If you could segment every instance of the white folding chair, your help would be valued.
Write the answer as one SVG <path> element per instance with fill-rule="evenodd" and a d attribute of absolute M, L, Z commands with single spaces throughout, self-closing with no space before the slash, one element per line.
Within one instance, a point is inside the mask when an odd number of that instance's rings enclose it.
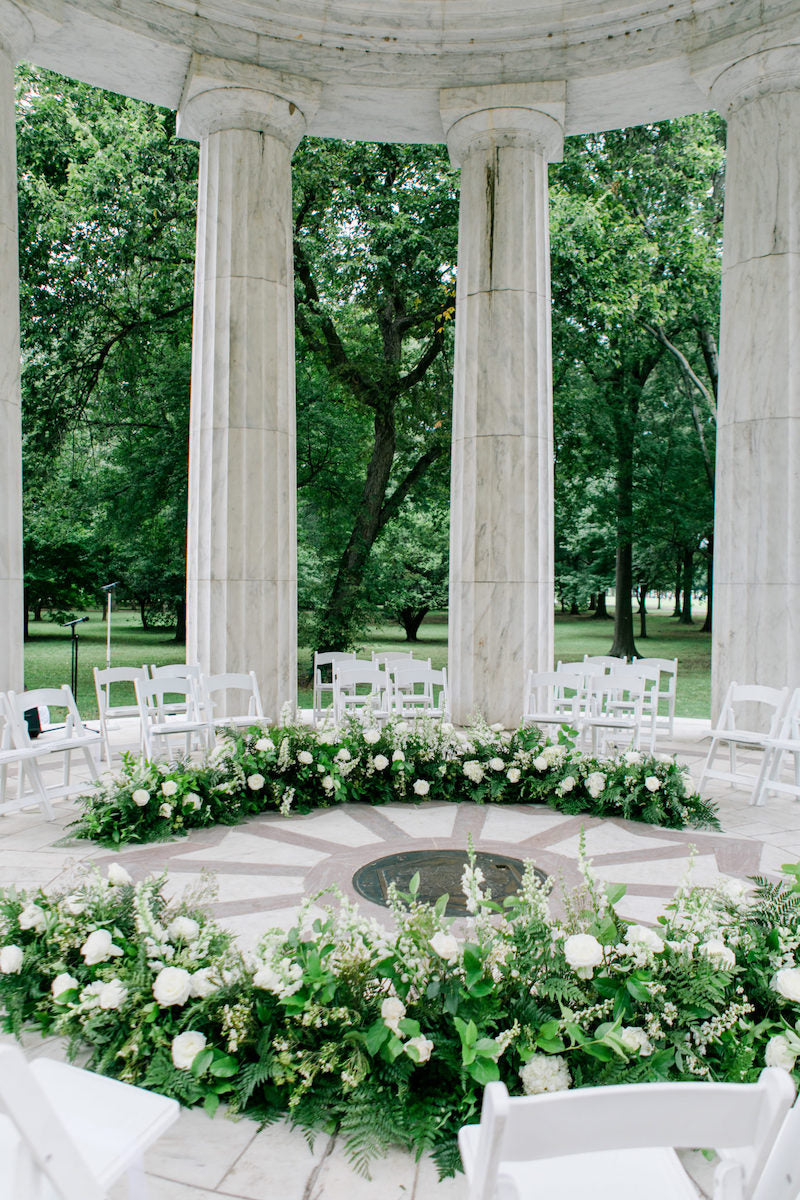
<path fill-rule="evenodd" d="M 751 803 L 763 805 L 769 792 L 780 792 L 800 797 L 800 687 L 792 693 L 787 704 L 776 737 L 767 739 L 760 773 L 751 798 Z M 782 778 L 782 768 L 784 755 L 791 756 L 793 760 L 793 779 Z"/>
<path fill-rule="evenodd" d="M 627 656 L 615 656 L 611 655 L 599 656 L 591 656 L 587 654 L 584 657 L 584 663 L 601 665 L 609 671 L 628 664 L 628 660 Z"/>
<path fill-rule="evenodd" d="M 333 706 L 335 722 L 340 723 L 351 713 L 370 713 L 375 719 L 386 719 L 391 711 L 391 680 L 387 671 L 373 664 L 345 664 L 334 664 L 333 681 Z"/>
<path fill-rule="evenodd" d="M 17 745 L 13 736 L 14 718 L 10 703 L 5 693 L 0 693 L 0 816 L 37 804 L 46 818 L 51 821 L 55 816 L 38 766 L 38 760 L 50 753 L 46 745 Z M 16 795 L 9 796 L 9 770 L 15 766 L 17 772 Z"/>
<path fill-rule="evenodd" d="M 582 726 L 584 734 L 591 734 L 591 751 L 593 755 L 607 754 L 610 742 L 618 747 L 627 746 L 638 751 L 640 747 L 644 705 L 647 686 L 645 680 L 635 674 L 622 674 L 631 668 L 625 668 L 618 672 L 593 677 L 588 682 L 585 710 Z"/>
<path fill-rule="evenodd" d="M 609 672 L 621 686 L 629 679 L 640 679 L 644 686 L 642 701 L 642 709 L 640 741 L 646 741 L 645 747 L 651 754 L 655 752 L 656 745 L 660 681 L 660 667 L 649 660 L 638 659 L 627 665 L 615 668 Z"/>
<path fill-rule="evenodd" d="M 659 689 L 658 693 L 659 709 L 659 714 L 657 718 L 657 725 L 665 729 L 669 736 L 673 735 L 674 729 L 678 659 L 652 658 L 635 659 L 633 665 L 637 665 L 659 668 Z M 666 704 L 666 713 L 661 712 L 662 704 Z"/>
<path fill-rule="evenodd" d="M 423 716 L 444 720 L 449 718 L 449 698 L 446 669 L 433 669 L 429 659 L 427 664 L 416 662 L 407 665 L 398 661 L 390 665 L 389 673 L 391 677 L 393 712 L 404 718 Z"/>
<path fill-rule="evenodd" d="M 718 1149 L 722 1159 L 715 1170 L 713 1200 L 777 1200 L 759 1186 L 794 1098 L 792 1076 L 778 1068 L 767 1068 L 753 1084 L 696 1082 L 646 1083 L 578 1089 L 511 1098 L 502 1082 L 489 1083 L 484 1092 L 480 1125 L 464 1126 L 459 1133 L 459 1147 L 468 1183 L 468 1200 L 588 1200 L 697 1200 L 697 1193 L 674 1150 L 697 1147 Z"/>
<path fill-rule="evenodd" d="M 202 716 L 212 726 L 222 726 L 242 728 L 268 723 L 265 719 L 256 675 L 254 671 L 244 673 L 224 673 L 213 675 L 200 675 L 200 689 L 202 700 Z M 228 692 L 237 694 L 237 705 L 232 704 L 228 697 Z M 245 700 L 247 708 L 246 714 L 241 711 Z M 235 714 L 238 706 L 240 716 Z"/>
<path fill-rule="evenodd" d="M 104 1200 L 114 1182 L 127 1172 L 131 1198 L 146 1196 L 142 1154 L 179 1118 L 179 1106 L 176 1100 L 44 1057 L 28 1063 L 18 1046 L 0 1046 L 0 1155 L 7 1168 L 0 1177 L 1 1200 L 43 1200 L 54 1196 L 61 1200 Z"/>
<path fill-rule="evenodd" d="M 602 675 L 606 672 L 605 662 L 589 661 L 585 660 L 579 661 L 566 661 L 558 660 L 556 668 L 557 671 L 563 671 L 572 674 L 581 674 L 588 677 Z"/>
<path fill-rule="evenodd" d="M 386 667 L 394 664 L 407 663 L 409 664 L 414 662 L 413 651 L 403 652 L 387 652 L 377 653 L 373 651 L 371 659 L 372 663 L 382 667 Z"/>
<path fill-rule="evenodd" d="M 527 676 L 523 716 L 522 721 L 523 725 L 547 726 L 552 725 L 562 728 L 573 728 L 580 732 L 582 724 L 586 677 L 583 673 L 574 674 L 561 670 L 553 672 L 535 672 L 531 670 Z"/>
<path fill-rule="evenodd" d="M 40 688 L 17 693 L 9 690 L 8 697 L 11 719 L 11 737 L 17 748 L 47 751 L 47 755 L 63 754 L 63 779 L 61 785 L 51 785 L 43 778 L 49 799 L 69 796 L 86 789 L 87 781 L 71 782 L 72 755 L 77 752 L 83 756 L 91 782 L 97 781 L 99 772 L 94 750 L 100 747 L 102 741 L 101 734 L 84 726 L 71 690 L 66 684 L 58 688 Z M 30 738 L 25 713 L 33 709 L 48 709 L 51 723 L 44 725 L 35 741 Z M 64 711 L 64 724 L 52 724 L 53 709 Z"/>
<path fill-rule="evenodd" d="M 751 789 L 751 800 L 756 801 L 764 754 L 768 743 L 776 739 L 789 692 L 788 688 L 779 689 L 755 685 L 741 685 L 731 682 L 723 703 L 718 726 L 711 730 L 711 743 L 698 786 L 701 790 L 708 779 L 719 779 Z M 758 771 L 741 770 L 737 762 L 737 750 L 739 746 L 761 753 Z M 729 770 L 712 767 L 717 754 L 723 745 L 727 745 L 729 753 Z M 752 728 L 756 723 L 761 727 Z"/>
<path fill-rule="evenodd" d="M 356 652 L 315 652 L 313 662 L 313 677 L 312 712 L 314 723 L 323 718 L 323 700 L 326 695 L 330 695 L 332 705 L 333 701 L 333 672 L 335 664 L 344 663 L 354 664 L 357 660 Z M 330 675 L 330 679 L 323 678 L 324 674 Z"/>
<path fill-rule="evenodd" d="M 192 686 L 192 697 L 195 710 L 199 709 L 201 702 L 201 696 L 199 683 L 201 673 L 199 664 L 176 663 L 158 666 L 152 663 L 150 667 L 150 678 L 155 679 L 165 677 L 188 680 Z M 163 709 L 168 715 L 188 715 L 188 703 L 173 701 Z"/>
<path fill-rule="evenodd" d="M 196 686 L 193 680 L 187 677 L 171 677 L 160 673 L 154 678 L 134 681 L 141 726 L 141 745 L 142 757 L 150 762 L 156 759 L 159 744 L 163 745 L 163 756 L 169 757 L 169 736 L 182 735 L 185 741 L 185 754 L 190 754 L 194 738 L 198 739 L 201 748 L 207 748 L 213 735 L 213 725 L 201 715 L 197 700 Z"/>
<path fill-rule="evenodd" d="M 136 679 L 147 679 L 146 670 L 144 666 L 138 668 L 111 668 L 105 669 L 93 668 L 94 681 L 105 760 L 110 766 L 112 755 L 109 737 L 109 720 L 139 716 L 138 704 L 111 705 L 111 684 L 128 684 L 135 701 L 135 690 L 133 686 Z"/>

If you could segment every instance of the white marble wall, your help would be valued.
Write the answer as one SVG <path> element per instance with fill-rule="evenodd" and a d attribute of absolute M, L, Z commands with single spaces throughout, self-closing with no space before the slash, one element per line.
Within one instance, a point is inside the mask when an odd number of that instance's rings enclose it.
<path fill-rule="evenodd" d="M 250 67 L 243 86 L 232 86 L 229 64 L 218 70 L 206 61 L 196 64 L 181 107 L 181 133 L 201 140 L 193 350 L 187 589 L 187 659 L 212 672 L 256 670 L 267 714 L 276 719 L 282 704 L 296 699 L 296 487 L 291 177 L 290 156 L 305 124 L 302 109 L 267 87 L 274 81 Z"/>
<path fill-rule="evenodd" d="M 464 723 L 473 712 L 513 728 L 521 718 L 526 670 L 553 668 L 553 456 L 547 163 L 561 156 L 563 97 L 558 85 L 515 85 L 443 92 L 442 108 L 451 156 L 461 165 L 461 180 L 452 458 L 449 670 L 454 721 Z"/>
<path fill-rule="evenodd" d="M 755 55 L 722 74 L 711 93 L 728 122 L 728 143 L 722 297 L 720 393 L 717 444 L 712 708 L 716 714 L 729 681 L 800 686 L 800 46 Z"/>
<path fill-rule="evenodd" d="M 0 8 L 0 690 L 21 689 L 23 682 L 23 600 L 22 509 L 18 242 L 17 219 L 16 134 L 14 102 L 14 60 L 29 42 L 32 35 L 26 21 L 14 6 L 3 4 Z"/>

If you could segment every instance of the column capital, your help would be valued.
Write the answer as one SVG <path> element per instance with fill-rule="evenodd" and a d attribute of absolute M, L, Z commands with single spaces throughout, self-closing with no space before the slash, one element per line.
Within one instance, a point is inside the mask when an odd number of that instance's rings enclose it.
<path fill-rule="evenodd" d="M 532 148 L 543 154 L 548 161 L 561 161 L 566 100 L 566 84 L 562 82 L 534 82 L 521 84 L 505 84 L 440 90 L 440 108 L 446 141 L 452 162 L 458 166 L 467 155 L 479 150 L 508 146 Z"/>
<path fill-rule="evenodd" d="M 221 130 L 244 129 L 268 134 L 284 142 L 292 152 L 303 135 L 319 104 L 321 85 L 315 81 L 258 66 L 195 54 L 190 64 L 178 112 L 178 135 L 191 140 L 199 140 Z"/>
<path fill-rule="evenodd" d="M 31 22 L 21 9 L 9 0 L 0 0 L 0 50 L 4 50 L 12 60 L 17 60 L 25 55 L 32 45 L 34 38 L 34 31 Z"/>
<path fill-rule="evenodd" d="M 743 56 L 735 61 L 714 68 L 706 67 L 698 76 L 707 87 L 713 107 L 726 119 L 745 104 L 768 94 L 800 90 L 800 41 L 765 48 Z"/>

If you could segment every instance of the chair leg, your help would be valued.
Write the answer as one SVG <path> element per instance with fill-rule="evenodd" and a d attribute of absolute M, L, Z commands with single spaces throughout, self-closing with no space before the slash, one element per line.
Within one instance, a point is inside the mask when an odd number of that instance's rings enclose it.
<path fill-rule="evenodd" d="M 711 744 L 709 750 L 706 760 L 702 770 L 698 786 L 701 789 L 704 785 L 707 774 L 711 767 L 716 755 L 720 743 L 718 738 L 712 736 Z"/>
<path fill-rule="evenodd" d="M 31 785 L 30 798 L 38 803 L 40 808 L 47 820 L 53 820 L 55 815 L 39 770 L 38 763 L 34 761 L 20 762 L 18 784 L 20 802 L 26 794 L 24 790 L 24 781 L 27 776 Z"/>
<path fill-rule="evenodd" d="M 751 794 L 750 805 L 761 806 L 765 804 L 767 795 L 770 790 L 769 785 L 769 779 L 778 776 L 782 752 L 767 747 L 763 753 L 762 764 Z"/>

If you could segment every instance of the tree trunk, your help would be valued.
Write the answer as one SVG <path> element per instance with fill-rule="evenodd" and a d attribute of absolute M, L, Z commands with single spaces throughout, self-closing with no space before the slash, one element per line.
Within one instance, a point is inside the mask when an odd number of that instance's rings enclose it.
<path fill-rule="evenodd" d="M 573 600 L 570 609 L 570 615 L 575 616 L 579 615 L 580 611 L 577 601 Z"/>
<path fill-rule="evenodd" d="M 601 590 L 597 595 L 595 610 L 592 619 L 595 620 L 610 620 L 611 617 L 607 610 L 606 601 L 606 592 Z"/>
<path fill-rule="evenodd" d="M 595 593 L 592 593 L 590 596 L 588 605 L 589 611 L 594 612 L 597 607 L 597 598 Z"/>
<path fill-rule="evenodd" d="M 702 628 L 702 632 L 712 632 L 713 598 L 713 532 L 708 536 L 707 588 L 707 611 L 705 620 Z"/>
<path fill-rule="evenodd" d="M 691 609 L 691 599 L 693 584 L 693 556 L 694 552 L 692 547 L 688 546 L 684 549 L 683 566 L 683 599 L 680 623 L 686 625 L 693 625 Z"/>
<path fill-rule="evenodd" d="M 29 641 L 29 610 L 27 604 L 24 604 L 23 612 L 24 618 L 23 638 L 24 642 Z"/>
<path fill-rule="evenodd" d="M 146 598 L 139 597 L 137 602 L 139 607 L 141 623 L 144 630 L 147 631 L 149 627 L 148 624 L 146 606 L 147 603 Z"/>
<path fill-rule="evenodd" d="M 674 610 L 672 614 L 674 618 L 681 618 L 681 589 L 682 565 L 680 559 L 676 563 L 675 587 L 674 594 Z"/>
<path fill-rule="evenodd" d="M 37 622 L 41 622 L 42 618 L 43 606 L 41 603 L 37 603 L 34 608 L 34 620 Z"/>
<path fill-rule="evenodd" d="M 634 642 L 632 594 L 633 586 L 632 554 L 633 546 L 628 543 L 617 546 L 616 565 L 616 594 L 613 643 L 609 651 L 610 655 L 632 659 L 640 656 Z"/>
<path fill-rule="evenodd" d="M 400 621 L 404 628 L 407 641 L 414 642 L 418 641 L 418 632 L 424 618 L 430 610 L 426 607 L 422 608 L 404 608 L 399 612 Z"/>
<path fill-rule="evenodd" d="M 646 584 L 640 584 L 638 592 L 640 627 L 640 631 L 639 635 L 642 640 L 647 638 L 646 618 L 647 616 L 646 604 L 646 600 L 648 589 Z"/>
<path fill-rule="evenodd" d="M 634 642 L 632 597 L 633 585 L 633 498 L 634 476 L 634 437 L 638 406 L 638 397 L 630 386 L 626 395 L 623 391 L 615 417 L 616 449 L 616 593 L 613 644 L 608 654 L 631 659 L 639 656 Z"/>
<path fill-rule="evenodd" d="M 175 642 L 181 644 L 186 644 L 186 605 L 185 598 L 182 598 L 176 602 L 176 627 Z"/>

